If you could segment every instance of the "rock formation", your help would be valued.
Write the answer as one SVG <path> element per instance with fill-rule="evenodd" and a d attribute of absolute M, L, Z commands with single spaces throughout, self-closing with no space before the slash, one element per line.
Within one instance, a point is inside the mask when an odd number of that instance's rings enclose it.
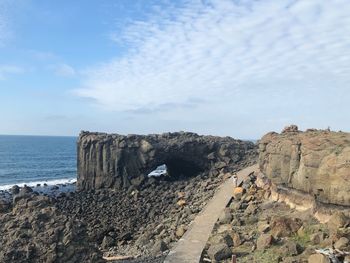
<path fill-rule="evenodd" d="M 328 130 L 319 130 L 311 129 L 304 132 L 299 132 L 295 125 L 290 128 L 285 128 L 281 134 L 272 132 L 265 135 L 259 142 L 259 162 L 260 170 L 276 185 L 295 189 L 310 194 L 316 198 L 316 200 L 322 203 L 350 206 L 350 133 L 338 132 L 331 132 Z"/>
<path fill-rule="evenodd" d="M 201 172 L 206 171 L 217 175 L 221 171 L 231 168 L 237 163 L 246 159 L 250 156 L 255 154 L 255 147 L 253 143 L 233 139 L 229 137 L 200 136 L 194 133 L 186 133 L 184 132 L 147 135 L 124 135 L 82 132 L 80 135 L 78 143 L 78 180 L 77 185 L 79 190 L 84 190 L 104 188 L 129 188 L 131 185 L 138 186 L 142 183 L 149 173 L 155 169 L 159 165 L 166 164 L 168 175 L 173 178 L 193 176 Z"/>

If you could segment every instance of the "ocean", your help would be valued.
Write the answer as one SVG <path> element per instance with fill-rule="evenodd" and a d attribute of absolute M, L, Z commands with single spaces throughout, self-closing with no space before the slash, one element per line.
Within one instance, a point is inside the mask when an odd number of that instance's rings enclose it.
<path fill-rule="evenodd" d="M 33 186 L 40 184 L 55 185 L 75 182 L 77 173 L 76 162 L 76 145 L 77 137 L 32 136 L 14 136 L 0 135 L 0 190 L 5 190 L 10 188 L 16 184 L 20 186 L 26 185 Z"/>

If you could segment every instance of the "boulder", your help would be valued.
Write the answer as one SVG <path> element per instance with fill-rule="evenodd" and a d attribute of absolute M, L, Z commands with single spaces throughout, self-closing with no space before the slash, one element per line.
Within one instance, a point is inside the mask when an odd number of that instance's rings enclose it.
<path fill-rule="evenodd" d="M 10 206 L 10 204 L 7 200 L 3 199 L 0 199 L 0 213 L 4 212 L 8 210 Z"/>
<path fill-rule="evenodd" d="M 296 242 L 289 240 L 284 244 L 283 244 L 281 248 L 279 250 L 282 255 L 294 256 L 298 255 L 301 251 L 301 249 L 299 245 Z"/>
<path fill-rule="evenodd" d="M 237 247 L 241 245 L 242 243 L 242 241 L 240 237 L 239 233 L 235 232 L 231 234 L 231 235 L 233 242 L 234 247 Z"/>
<path fill-rule="evenodd" d="M 226 244 L 222 243 L 223 244 L 218 244 L 212 245 L 210 246 L 207 252 L 208 256 L 214 261 L 219 261 L 224 260 L 231 257 L 232 256 L 232 252 L 228 246 Z"/>
<path fill-rule="evenodd" d="M 312 244 L 317 245 L 324 241 L 325 235 L 323 232 L 316 232 L 318 233 L 314 233 L 310 235 L 310 240 Z"/>
<path fill-rule="evenodd" d="M 257 240 L 257 249 L 261 249 L 261 250 L 265 249 L 269 247 L 273 244 L 274 240 L 273 236 L 269 234 L 261 234 Z"/>
<path fill-rule="evenodd" d="M 235 187 L 233 190 L 233 196 L 235 200 L 240 200 L 242 197 L 245 191 L 246 190 L 242 187 Z"/>
<path fill-rule="evenodd" d="M 348 247 L 349 245 L 349 239 L 345 237 L 341 237 L 341 238 L 337 240 L 334 244 L 334 248 L 341 250 L 342 250 Z"/>
<path fill-rule="evenodd" d="M 226 232 L 225 232 L 213 236 L 210 240 L 210 244 L 225 244 L 229 247 L 232 247 L 233 245 L 233 240 L 230 234 Z"/>
<path fill-rule="evenodd" d="M 330 263 L 330 260 L 325 255 L 319 254 L 312 254 L 314 255 L 310 255 L 308 259 L 308 263 Z"/>
<path fill-rule="evenodd" d="M 349 218 L 342 212 L 338 211 L 334 213 L 333 213 L 328 222 L 327 223 L 328 226 L 330 230 L 336 230 L 340 228 L 342 228 L 348 225 L 349 223 Z"/>
<path fill-rule="evenodd" d="M 295 233 L 299 230 L 302 225 L 302 221 L 301 220 L 297 218 L 278 217 L 273 219 L 270 226 L 271 228 L 271 234 L 275 237 L 288 237 Z"/>
<path fill-rule="evenodd" d="M 106 250 L 111 247 L 115 245 L 115 241 L 114 238 L 113 238 L 110 236 L 105 236 L 103 239 L 101 246 L 104 250 Z"/>
<path fill-rule="evenodd" d="M 258 225 L 257 227 L 259 232 L 261 233 L 265 233 L 269 231 L 270 229 L 270 225 L 265 221 L 260 222 L 259 220 Z"/>
<path fill-rule="evenodd" d="M 185 226 L 181 225 L 176 229 L 175 236 L 176 234 L 176 237 L 180 238 L 185 234 L 186 230 Z"/>
<path fill-rule="evenodd" d="M 227 208 L 220 214 L 222 215 L 220 215 L 218 220 L 220 224 L 228 224 L 232 221 L 233 217 L 230 209 L 228 208 Z"/>
<path fill-rule="evenodd" d="M 169 249 L 167 245 L 163 240 L 158 240 L 160 241 L 157 241 L 154 245 L 152 249 L 153 254 L 157 255 L 158 254 L 168 250 Z"/>
<path fill-rule="evenodd" d="M 15 195 L 19 193 L 20 189 L 21 188 L 17 185 L 16 185 L 12 186 L 12 188 L 10 190 L 10 192 L 13 194 L 11 195 Z"/>

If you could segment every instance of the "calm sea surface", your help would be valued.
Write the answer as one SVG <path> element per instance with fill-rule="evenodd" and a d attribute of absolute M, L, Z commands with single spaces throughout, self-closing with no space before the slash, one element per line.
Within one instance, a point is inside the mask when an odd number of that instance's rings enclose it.
<path fill-rule="evenodd" d="M 76 137 L 61 137 L 39 136 L 8 136 L 0 135 L 0 190 L 6 189 L 15 184 L 21 185 L 22 184 L 34 185 L 38 183 L 42 183 L 54 184 L 70 182 L 76 178 Z"/>

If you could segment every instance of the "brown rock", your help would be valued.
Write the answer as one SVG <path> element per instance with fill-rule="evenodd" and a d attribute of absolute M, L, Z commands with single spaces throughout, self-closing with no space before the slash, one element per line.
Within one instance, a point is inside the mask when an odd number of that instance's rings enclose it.
<path fill-rule="evenodd" d="M 242 187 L 235 187 L 233 190 L 233 195 L 234 199 L 238 200 L 241 199 L 245 191 L 246 190 Z"/>
<path fill-rule="evenodd" d="M 269 234 L 264 234 L 260 235 L 257 241 L 257 249 L 265 249 L 269 247 L 273 244 L 274 240 L 273 236 Z"/>
<path fill-rule="evenodd" d="M 314 233 L 310 235 L 310 241 L 313 243 L 311 244 L 317 245 L 321 243 L 324 239 L 325 235 L 323 232 L 316 232 L 318 233 Z"/>
<path fill-rule="evenodd" d="M 279 250 L 282 255 L 296 256 L 297 255 L 301 252 L 301 249 L 297 243 L 293 241 L 289 240 L 279 249 Z"/>
<path fill-rule="evenodd" d="M 340 239 L 335 242 L 334 247 L 334 248 L 342 250 L 343 249 L 349 246 L 349 239 L 345 237 L 341 237 Z"/>
<path fill-rule="evenodd" d="M 269 231 L 270 230 L 270 226 L 267 222 L 263 221 L 264 222 L 258 222 L 258 231 L 261 233 L 265 233 Z"/>
<path fill-rule="evenodd" d="M 177 205 L 180 206 L 185 206 L 186 205 L 186 201 L 183 199 L 179 199 L 181 200 L 177 201 Z"/>
<path fill-rule="evenodd" d="M 348 178 L 350 173 L 350 133 L 318 131 L 298 132 L 293 128 L 282 134 L 272 133 L 268 133 L 260 140 L 259 147 L 259 166 L 261 171 L 277 186 L 282 185 L 310 194 L 320 202 L 349 206 L 350 202 L 350 186 L 348 182 Z"/>
<path fill-rule="evenodd" d="M 186 228 L 182 225 L 180 225 L 176 230 L 175 235 L 179 238 L 180 238 L 185 234 L 186 230 Z"/>
<path fill-rule="evenodd" d="M 295 233 L 299 230 L 302 224 L 301 220 L 297 218 L 296 218 L 277 217 L 279 218 L 272 219 L 274 220 L 271 222 L 271 234 L 275 237 L 286 237 L 290 236 Z"/>
<path fill-rule="evenodd" d="M 308 259 L 308 263 L 330 263 L 330 261 L 325 255 L 319 254 L 312 254 L 314 255 L 310 255 Z"/>
<path fill-rule="evenodd" d="M 282 131 L 282 133 L 296 132 L 300 131 L 298 129 L 298 126 L 296 125 L 289 125 L 291 126 L 286 126 Z"/>
<path fill-rule="evenodd" d="M 335 212 L 331 217 L 327 223 L 328 227 L 332 230 L 336 230 L 340 228 L 342 228 L 348 225 L 349 224 L 349 220 L 345 215 L 343 212 Z"/>

